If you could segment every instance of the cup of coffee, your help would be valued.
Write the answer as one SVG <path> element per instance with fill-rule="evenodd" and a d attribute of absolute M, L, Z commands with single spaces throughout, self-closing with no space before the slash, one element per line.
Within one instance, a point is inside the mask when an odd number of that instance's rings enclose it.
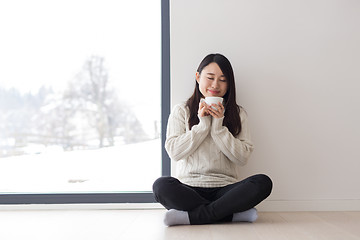
<path fill-rule="evenodd" d="M 209 105 L 214 104 L 218 104 L 219 102 L 223 104 L 223 98 L 221 97 L 206 97 L 205 100 L 206 104 Z M 217 110 L 216 108 L 212 106 L 213 109 Z"/>

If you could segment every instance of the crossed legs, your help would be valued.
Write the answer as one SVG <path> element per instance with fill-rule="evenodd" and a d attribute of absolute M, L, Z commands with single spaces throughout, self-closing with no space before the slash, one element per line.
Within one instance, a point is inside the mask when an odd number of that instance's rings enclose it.
<path fill-rule="evenodd" d="M 246 212 L 254 207 L 270 195 L 272 188 L 272 183 L 269 177 L 263 174 L 259 174 L 250 177 L 239 182 L 222 187 L 216 188 L 204 188 L 192 187 L 182 183 L 178 179 L 171 177 L 162 177 L 156 180 L 153 186 L 153 190 L 156 200 L 169 210 L 173 209 L 186 212 L 189 220 L 189 224 L 204 224 L 220 222 L 229 222 L 238 219 L 244 219 L 238 213 Z M 176 211 L 172 211 L 171 214 L 177 213 Z"/>

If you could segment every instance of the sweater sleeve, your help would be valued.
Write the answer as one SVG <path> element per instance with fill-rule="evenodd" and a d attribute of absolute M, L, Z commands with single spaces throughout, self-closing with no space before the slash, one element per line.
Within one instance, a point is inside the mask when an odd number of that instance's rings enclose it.
<path fill-rule="evenodd" d="M 235 137 L 230 132 L 227 127 L 223 126 L 223 118 L 215 118 L 212 120 L 211 135 L 215 143 L 229 160 L 233 162 L 241 165 L 245 165 L 251 154 L 254 148 L 253 144 L 251 140 L 250 132 L 248 128 L 247 115 L 245 111 L 242 108 L 240 114 L 242 129 L 239 135 Z"/>
<path fill-rule="evenodd" d="M 179 105 L 177 105 L 172 112 L 169 117 L 167 127 L 166 139 L 165 144 L 165 148 L 171 159 L 177 161 L 185 158 L 192 154 L 199 146 L 210 132 L 211 120 L 211 116 L 203 117 L 199 117 L 200 121 L 198 125 L 194 125 L 190 131 L 186 131 L 186 126 L 187 122 L 185 109 Z"/>

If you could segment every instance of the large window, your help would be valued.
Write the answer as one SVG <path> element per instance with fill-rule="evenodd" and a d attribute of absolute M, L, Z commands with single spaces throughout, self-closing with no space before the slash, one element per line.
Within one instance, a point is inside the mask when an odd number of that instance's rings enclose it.
<path fill-rule="evenodd" d="M 157 177 L 170 173 L 169 160 L 163 148 L 165 126 L 169 108 L 169 1 L 149 0 L 126 1 L 104 0 L 84 1 L 80 0 L 53 2 L 38 0 L 31 1 L 19 0 L 0 2 L 0 27 L 2 34 L 0 45 L 0 165 L 2 171 L 0 178 L 0 203 L 31 203 L 146 202 L 153 201 L 151 190 L 152 183 Z"/>

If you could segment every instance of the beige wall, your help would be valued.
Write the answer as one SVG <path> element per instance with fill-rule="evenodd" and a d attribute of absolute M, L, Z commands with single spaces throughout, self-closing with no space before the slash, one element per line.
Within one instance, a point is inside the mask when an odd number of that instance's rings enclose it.
<path fill-rule="evenodd" d="M 243 168 L 243 177 L 257 173 L 265 173 L 271 176 L 274 182 L 274 190 L 270 198 L 258 207 L 263 210 L 360 210 L 360 41 L 360 1 L 355 0 L 171 0 L 171 95 L 172 105 L 184 101 L 191 95 L 194 85 L 194 74 L 199 63 L 206 54 L 220 52 L 229 58 L 233 65 L 237 85 L 238 103 L 246 108 L 249 116 L 252 133 L 256 149 L 248 165 Z"/>

